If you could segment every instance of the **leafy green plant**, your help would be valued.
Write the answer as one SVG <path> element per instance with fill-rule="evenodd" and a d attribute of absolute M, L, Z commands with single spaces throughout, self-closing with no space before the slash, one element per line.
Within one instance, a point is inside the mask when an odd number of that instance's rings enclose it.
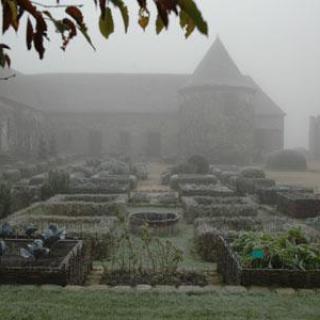
<path fill-rule="evenodd" d="M 182 251 L 174 246 L 171 241 L 166 240 L 166 241 L 151 236 L 146 227 L 140 237 L 135 237 L 130 234 L 126 226 L 125 226 L 120 233 L 114 240 L 113 253 L 111 259 L 111 271 L 121 271 L 126 273 L 139 275 L 139 274 L 151 272 L 154 273 L 172 273 L 177 271 L 179 265 L 183 259 Z"/>
<path fill-rule="evenodd" d="M 248 268 L 261 268 L 278 269 L 303 270 L 316 270 L 320 269 L 320 250 L 319 245 L 311 243 L 303 233 L 300 228 L 293 228 L 286 233 L 278 235 L 274 235 L 263 233 L 255 233 L 251 232 L 247 233 L 242 233 L 238 238 L 233 241 L 231 245 L 240 258 L 241 266 Z"/>

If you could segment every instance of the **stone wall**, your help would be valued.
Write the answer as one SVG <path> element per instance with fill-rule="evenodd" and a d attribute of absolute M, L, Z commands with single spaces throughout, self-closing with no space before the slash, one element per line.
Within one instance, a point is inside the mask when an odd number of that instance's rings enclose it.
<path fill-rule="evenodd" d="M 255 115 L 255 150 L 256 154 L 259 158 L 263 158 L 267 154 L 278 150 L 282 150 L 284 147 L 284 116 L 280 115 L 279 116 L 269 115 Z"/>
<path fill-rule="evenodd" d="M 48 129 L 45 116 L 41 113 L 31 108 L 16 108 L 2 104 L 0 107 L 0 153 L 14 155 L 19 158 L 20 157 L 32 156 L 37 153 L 40 138 L 43 134 L 44 128 Z"/>
<path fill-rule="evenodd" d="M 209 87 L 207 88 L 191 88 L 183 91 L 181 106 L 179 114 L 180 120 L 179 144 L 181 153 L 186 156 L 196 153 L 205 155 L 212 161 L 218 163 L 235 162 L 249 162 L 253 157 L 255 125 L 254 110 L 251 100 L 252 96 L 250 91 L 245 89 L 226 87 Z"/>
<path fill-rule="evenodd" d="M 131 156 L 132 158 L 141 157 L 155 156 L 155 149 L 159 149 L 158 157 L 165 156 L 175 155 L 177 147 L 177 113 L 170 113 L 71 113 L 67 114 L 63 113 L 50 114 L 50 118 L 53 122 L 55 126 L 57 134 L 57 140 L 59 149 L 65 151 L 71 151 L 82 154 L 88 154 L 88 140 L 89 134 L 93 129 L 102 133 L 102 144 L 103 152 L 110 154 L 121 154 Z M 159 145 L 153 146 L 153 141 Z M 158 139 L 151 139 L 155 137 Z"/>

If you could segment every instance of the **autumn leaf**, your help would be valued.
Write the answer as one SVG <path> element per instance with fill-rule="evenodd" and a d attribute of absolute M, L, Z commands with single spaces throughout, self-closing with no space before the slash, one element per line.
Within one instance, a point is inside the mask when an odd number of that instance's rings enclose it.
<path fill-rule="evenodd" d="M 101 14 L 99 21 L 99 26 L 101 34 L 107 39 L 108 39 L 110 35 L 114 32 L 114 23 L 112 14 L 111 9 L 107 7 Z"/>
<path fill-rule="evenodd" d="M 189 16 L 192 20 L 196 28 L 203 34 L 208 35 L 208 26 L 206 22 L 203 18 L 201 13 L 193 0 L 177 0 L 178 3 L 182 11 Z"/>
<path fill-rule="evenodd" d="M 115 6 L 119 9 L 122 17 L 125 29 L 125 33 L 126 32 L 128 31 L 129 23 L 129 15 L 128 8 L 123 1 L 124 0 L 111 0 L 111 1 L 114 5 Z"/>

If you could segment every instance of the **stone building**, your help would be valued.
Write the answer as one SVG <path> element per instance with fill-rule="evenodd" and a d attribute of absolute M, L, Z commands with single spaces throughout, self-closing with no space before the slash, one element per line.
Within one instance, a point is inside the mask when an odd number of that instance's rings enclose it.
<path fill-rule="evenodd" d="M 256 157 L 275 150 L 283 148 L 284 124 L 284 113 L 261 89 L 250 77 L 242 75 L 220 40 L 217 39 L 193 75 L 155 74 L 52 74 L 22 75 L 11 81 L 15 84 L 15 90 L 6 89 L 7 96 L 19 99 L 46 112 L 54 126 L 59 149 L 83 154 L 88 153 L 90 137 L 94 136 L 101 137 L 103 150 L 110 154 L 125 154 L 135 157 L 147 157 L 151 158 L 183 156 L 194 153 L 206 154 L 212 161 L 221 162 L 235 159 L 247 162 Z"/>
<path fill-rule="evenodd" d="M 204 154 L 213 161 L 223 163 L 228 162 L 232 162 L 236 159 L 240 162 L 249 162 L 252 158 L 254 154 L 255 118 L 255 112 L 253 103 L 254 89 L 249 81 L 242 75 L 219 39 L 218 38 L 197 68 L 187 84 L 180 92 L 182 99 L 179 112 L 180 126 L 180 144 L 183 154 L 190 156 L 195 152 L 199 154 Z"/>
<path fill-rule="evenodd" d="M 0 96 L 0 155 L 9 155 L 17 157 L 32 157 L 37 151 L 38 145 L 44 129 L 45 117 L 43 113 L 35 109 L 6 97 Z"/>
<path fill-rule="evenodd" d="M 316 160 L 320 160 L 320 116 L 316 117 L 310 117 L 310 122 L 309 141 L 309 147 L 312 158 Z"/>

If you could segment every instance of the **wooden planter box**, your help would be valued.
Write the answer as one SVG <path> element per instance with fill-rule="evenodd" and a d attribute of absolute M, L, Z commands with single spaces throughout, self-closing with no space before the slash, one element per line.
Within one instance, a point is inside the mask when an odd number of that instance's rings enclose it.
<path fill-rule="evenodd" d="M 273 179 L 259 178 L 252 178 L 238 177 L 236 182 L 237 186 L 237 191 L 241 194 L 245 195 L 246 194 L 254 194 L 261 188 L 267 187 L 271 187 L 275 186 L 275 182 Z"/>
<path fill-rule="evenodd" d="M 194 197 L 182 197 L 181 201 L 184 212 L 184 217 L 187 223 L 193 223 L 194 220 L 198 218 L 231 217 L 241 217 L 239 216 L 253 217 L 257 216 L 258 212 L 257 207 L 249 198 L 243 197 L 216 197 L 196 196 Z"/>
<path fill-rule="evenodd" d="M 281 195 L 281 193 L 288 192 L 310 193 L 314 193 L 313 192 L 312 188 L 307 188 L 296 186 L 286 186 L 278 185 L 280 186 L 267 187 L 259 188 L 257 191 L 257 195 L 260 202 L 260 203 L 270 205 L 276 205 L 278 201 L 278 195 Z"/>
<path fill-rule="evenodd" d="M 231 285 L 254 286 L 274 286 L 298 288 L 320 288 L 320 270 L 305 271 L 281 269 L 252 269 L 242 268 L 239 260 L 230 246 L 228 241 L 220 237 L 220 243 L 218 257 L 218 270 L 222 275 L 225 283 Z"/>
<path fill-rule="evenodd" d="M 30 261 L 24 258 L 19 255 L 20 248 L 24 248 L 33 240 L 27 239 L 6 239 L 5 242 L 9 251 L 0 260 L 0 284 L 31 284 L 35 285 L 46 284 L 63 285 L 83 285 L 87 274 L 92 267 L 91 257 L 86 255 L 83 241 L 79 240 L 59 240 L 51 249 L 49 257 L 40 259 L 36 261 Z"/>
<path fill-rule="evenodd" d="M 315 217 L 320 215 L 320 196 L 315 194 L 301 193 L 282 193 L 278 195 L 278 210 L 292 217 L 304 219 L 304 218 Z"/>

